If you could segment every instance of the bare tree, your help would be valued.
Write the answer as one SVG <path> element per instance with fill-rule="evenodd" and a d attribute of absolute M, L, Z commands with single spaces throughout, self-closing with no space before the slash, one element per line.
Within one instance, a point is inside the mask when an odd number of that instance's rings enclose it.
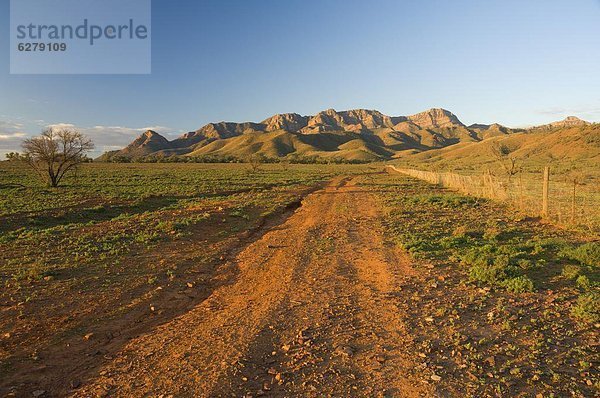
<path fill-rule="evenodd" d="M 248 163 L 250 164 L 250 168 L 251 172 L 255 173 L 259 171 L 264 159 L 260 154 L 254 154 L 250 155 L 247 159 Z"/>
<path fill-rule="evenodd" d="M 521 167 L 518 162 L 518 159 L 512 154 L 512 150 L 504 144 L 495 143 L 491 147 L 491 151 L 493 156 L 498 160 L 507 176 L 509 187 L 513 176 L 517 175 L 521 171 Z"/>
<path fill-rule="evenodd" d="M 290 166 L 290 161 L 288 160 L 290 159 L 282 158 L 279 163 L 283 171 L 288 171 Z"/>
<path fill-rule="evenodd" d="M 40 136 L 31 138 L 24 140 L 22 147 L 24 151 L 23 159 L 27 162 L 40 177 L 44 181 L 50 186 L 57 187 L 67 173 L 76 169 L 79 164 L 87 161 L 86 153 L 93 149 L 94 145 L 91 140 L 83 135 L 79 131 L 72 129 L 66 129 L 46 128 Z"/>

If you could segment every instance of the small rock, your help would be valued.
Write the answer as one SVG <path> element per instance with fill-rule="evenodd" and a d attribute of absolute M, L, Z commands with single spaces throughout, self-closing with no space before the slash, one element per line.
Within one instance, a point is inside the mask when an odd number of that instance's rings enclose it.
<path fill-rule="evenodd" d="M 189 282 L 186 284 L 188 288 L 193 288 L 194 286 L 194 284 L 190 282 Z"/>
<path fill-rule="evenodd" d="M 275 376 L 275 379 L 280 385 L 284 383 L 284 378 L 282 374 L 281 373 L 277 373 Z"/>
<path fill-rule="evenodd" d="M 425 321 L 429 323 L 435 322 L 434 321 L 433 317 L 427 317 L 426 316 Z"/>
<path fill-rule="evenodd" d="M 83 340 L 90 340 L 91 338 L 92 336 L 93 338 L 94 333 L 90 333 L 86 334 L 83 338 L 85 339 Z"/>
<path fill-rule="evenodd" d="M 336 351 L 341 355 L 348 357 L 351 357 L 353 354 L 354 356 L 354 351 L 352 347 L 345 345 L 343 346 L 339 346 Z"/>
<path fill-rule="evenodd" d="M 276 369 L 272 367 L 268 369 L 267 373 L 271 375 L 276 375 L 278 373 Z"/>
<path fill-rule="evenodd" d="M 380 363 L 384 363 L 386 360 L 385 356 L 383 355 L 379 354 L 375 356 L 376 361 Z"/>
<path fill-rule="evenodd" d="M 81 382 L 78 380 L 72 380 L 70 383 L 70 388 L 72 389 L 76 389 L 80 387 L 81 386 Z"/>
<path fill-rule="evenodd" d="M 32 394 L 34 397 L 38 397 L 42 396 L 46 393 L 45 390 L 36 390 L 32 392 Z"/>
<path fill-rule="evenodd" d="M 291 348 L 290 345 L 286 344 L 284 344 L 281 348 L 283 352 L 287 353 L 290 349 Z"/>
<path fill-rule="evenodd" d="M 153 313 L 155 310 L 155 306 L 151 305 L 150 308 L 150 309 Z"/>
<path fill-rule="evenodd" d="M 436 381 L 436 382 L 441 380 L 441 377 L 438 375 L 435 374 L 431 375 L 431 380 Z"/>
<path fill-rule="evenodd" d="M 264 382 L 263 385 L 262 389 L 265 391 L 269 391 L 271 388 L 269 383 L 268 382 Z"/>

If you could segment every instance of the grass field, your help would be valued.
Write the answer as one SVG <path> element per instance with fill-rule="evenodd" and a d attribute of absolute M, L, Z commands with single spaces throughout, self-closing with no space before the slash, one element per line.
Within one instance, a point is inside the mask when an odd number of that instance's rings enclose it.
<path fill-rule="evenodd" d="M 505 205 L 465 196 L 397 174 L 383 173 L 384 165 L 263 165 L 257 172 L 242 164 L 86 164 L 59 189 L 43 188 L 23 165 L 0 161 L 0 392 L 26 396 L 39 389 L 54 397 L 78 391 L 81 396 L 118 395 L 142 391 L 151 395 L 168 387 L 186 397 L 199 387 L 216 395 L 264 391 L 263 381 L 282 394 L 336 393 L 341 386 L 316 376 L 330 371 L 349 378 L 343 386 L 367 393 L 386 384 L 390 374 L 401 374 L 425 393 L 478 396 L 540 392 L 584 397 L 598 391 L 597 340 L 600 246 L 585 233 L 565 230 L 517 215 Z M 199 365 L 232 361 L 181 390 L 188 383 L 168 384 L 169 373 L 186 361 L 187 354 Z M 303 345 L 291 359 L 287 350 L 268 365 L 259 365 L 282 346 L 296 327 L 301 335 L 311 329 L 313 345 Z M 265 366 L 287 368 L 283 382 L 265 381 Z M 117 375 L 144 373 L 158 372 L 138 385 Z M 142 347 L 155 347 L 152 366 L 134 358 L 151 356 Z M 390 324 L 409 336 L 365 339 L 365 335 L 395 336 Z M 341 345 L 348 346 L 343 363 L 334 362 Z M 340 333 L 341 319 L 353 320 Z M 229 345 L 219 346 L 223 337 L 232 336 Z M 184 355 L 180 343 L 193 348 Z M 360 366 L 371 372 L 361 376 Z M 353 365 L 364 359 L 368 365 Z"/>
<path fill-rule="evenodd" d="M 248 165 L 136 165 L 86 164 L 62 188 L 52 189 L 41 186 L 32 173 L 22 165 L 0 162 L 0 183 L 3 187 L 0 201 L 0 279 L 2 287 L 0 298 L 4 309 L 0 316 L 1 332 L 11 337 L 0 348 L 2 368 L 10 367 L 5 359 L 15 356 L 35 358 L 37 351 L 98 321 L 117 317 L 132 309 L 140 297 L 150 298 L 161 284 L 179 282 L 183 285 L 201 283 L 204 276 L 191 268 L 200 262 L 210 275 L 210 268 L 241 235 L 259 227 L 268 219 L 284 213 L 286 209 L 293 208 L 306 193 L 341 172 L 360 172 L 358 168 L 350 166 L 332 168 L 324 166 L 263 166 L 259 172 L 251 172 Z"/>

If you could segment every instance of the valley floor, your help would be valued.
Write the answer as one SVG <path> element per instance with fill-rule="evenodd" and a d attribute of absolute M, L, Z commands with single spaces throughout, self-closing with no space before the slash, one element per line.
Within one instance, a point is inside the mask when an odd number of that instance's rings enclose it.
<path fill-rule="evenodd" d="M 412 210 L 398 208 L 389 198 L 396 195 L 398 187 L 414 197 L 431 194 L 431 187 L 404 177 L 390 177 L 382 173 L 337 176 L 323 188 L 306 194 L 298 210 L 291 211 L 226 249 L 214 268 L 198 267 L 208 278 L 210 286 L 192 298 L 193 305 L 182 299 L 195 285 L 166 288 L 148 300 L 138 297 L 146 309 L 118 320 L 129 333 L 116 345 L 112 331 L 97 323 L 74 351 L 88 359 L 75 358 L 60 338 L 39 362 L 44 363 L 37 378 L 35 366 L 19 368 L 0 384 L 0 392 L 15 396 L 147 396 L 151 397 L 360 396 L 402 397 L 491 396 L 593 396 L 598 394 L 597 356 L 594 345 L 597 338 L 596 327 L 571 321 L 565 300 L 573 303 L 574 290 L 558 281 L 551 285 L 543 282 L 535 293 L 514 293 L 468 283 L 452 258 L 432 259 L 413 257 L 397 244 L 391 224 L 397 211 L 416 219 L 420 216 Z M 459 208 L 428 215 L 458 225 L 469 222 L 469 211 Z M 523 230 L 559 234 L 535 221 L 524 221 Z M 503 220 L 509 212 L 491 207 L 476 210 Z M 150 324 L 145 319 L 160 315 L 163 310 L 173 315 Z M 537 320 L 554 324 L 530 328 Z M 78 362 L 82 367 L 64 372 Z"/>
<path fill-rule="evenodd" d="M 372 395 L 385 392 L 399 396 L 429 395 L 433 389 L 414 375 L 418 359 L 405 349 L 411 342 L 403 318 L 393 299 L 403 278 L 416 277 L 407 259 L 384 243 L 380 213 L 373 197 L 364 189 L 356 186 L 353 179 L 337 179 L 334 183 L 306 198 L 301 208 L 283 224 L 266 233 L 261 239 L 247 247 L 233 261 L 240 273 L 231 284 L 217 290 L 204 302 L 181 317 L 133 341 L 103 369 L 104 373 L 76 395 L 101 394 L 107 390 L 119 395 L 167 394 L 197 396 L 238 396 L 266 393 L 277 396 Z"/>

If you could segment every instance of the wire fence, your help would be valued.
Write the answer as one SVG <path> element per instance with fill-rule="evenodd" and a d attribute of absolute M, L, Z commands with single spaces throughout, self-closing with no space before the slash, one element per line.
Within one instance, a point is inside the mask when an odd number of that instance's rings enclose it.
<path fill-rule="evenodd" d="M 508 203 L 514 208 L 525 214 L 532 216 L 539 216 L 561 225 L 580 228 L 595 233 L 600 233 L 600 185 L 596 179 L 583 177 L 571 178 L 564 176 L 553 176 L 550 172 L 544 183 L 544 173 L 520 173 L 509 178 L 499 178 L 488 171 L 478 174 L 466 175 L 449 172 L 435 172 L 389 166 L 393 170 L 430 183 L 443 187 L 456 190 L 471 196 L 480 197 Z M 546 183 L 547 190 L 543 189 Z"/>

